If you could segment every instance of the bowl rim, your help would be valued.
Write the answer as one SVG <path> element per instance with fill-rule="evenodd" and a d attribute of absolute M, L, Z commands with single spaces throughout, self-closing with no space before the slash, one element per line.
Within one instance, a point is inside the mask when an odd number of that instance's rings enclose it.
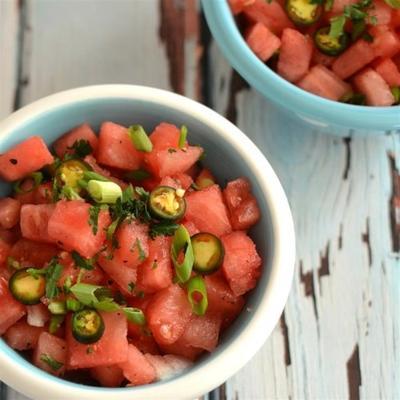
<path fill-rule="evenodd" d="M 259 349 L 268 337 L 279 320 L 289 294 L 294 273 L 295 255 L 295 237 L 293 221 L 289 205 L 282 187 L 274 171 L 262 153 L 248 137 L 230 122 L 209 108 L 193 100 L 168 91 L 143 86 L 111 84 L 82 87 L 57 93 L 36 101 L 15 112 L 0 123 L 0 139 L 6 137 L 29 121 L 44 117 L 61 108 L 82 102 L 119 100 L 140 100 L 174 109 L 191 116 L 212 129 L 235 149 L 249 168 L 258 184 L 271 215 L 272 230 L 275 238 L 274 256 L 271 268 L 271 290 L 264 294 L 259 306 L 254 312 L 246 327 L 229 345 L 229 350 L 216 355 L 214 359 L 175 378 L 148 385 L 129 388 L 113 388 L 91 387 L 62 380 L 40 370 L 29 363 L 19 364 L 17 359 L 12 357 L 13 351 L 4 342 L 0 342 L 0 379 L 21 392 L 39 399 L 52 392 L 52 399 L 64 399 L 67 392 L 69 398 L 109 400 L 111 393 L 113 400 L 144 399 L 173 399 L 179 393 L 188 398 L 199 396 L 216 387 L 244 366 Z M 207 381 L 197 378 L 206 375 Z"/>
<path fill-rule="evenodd" d="M 270 100 L 295 113 L 300 113 L 309 118 L 314 118 L 323 123 L 328 120 L 330 123 L 354 129 L 383 131 L 400 129 L 400 106 L 384 107 L 360 106 L 346 104 L 326 99 L 308 92 L 287 81 L 265 65 L 249 48 L 238 28 L 231 11 L 227 0 L 202 0 L 201 3 L 210 29 L 218 45 L 230 63 L 249 83 L 253 87 Z"/>

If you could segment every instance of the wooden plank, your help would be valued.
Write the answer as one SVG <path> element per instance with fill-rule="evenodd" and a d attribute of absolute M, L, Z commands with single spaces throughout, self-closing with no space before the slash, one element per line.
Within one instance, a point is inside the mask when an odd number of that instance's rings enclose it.
<path fill-rule="evenodd" d="M 18 48 L 19 9 L 17 0 L 2 0 L 0 3 L 0 86 L 0 119 L 8 115 L 13 110 L 18 68 L 17 64 Z"/>
<path fill-rule="evenodd" d="M 293 287 L 284 315 L 284 320 L 275 330 L 268 342 L 252 361 L 226 384 L 224 399 L 343 398 L 400 398 L 400 390 L 396 376 L 400 366 L 397 347 L 400 337 L 400 327 L 395 316 L 400 304 L 398 285 L 400 274 L 400 256 L 398 247 L 399 217 L 399 193 L 392 195 L 392 186 L 398 189 L 398 170 L 400 159 L 400 138 L 398 134 L 365 139 L 361 138 L 345 140 L 312 132 L 299 134 L 299 123 L 287 116 L 283 127 L 280 113 L 254 90 L 238 89 L 237 79 L 213 43 L 210 52 L 211 102 L 218 112 L 236 117 L 235 121 L 241 129 L 249 135 L 264 152 L 279 176 L 291 203 L 297 234 L 297 262 Z"/>

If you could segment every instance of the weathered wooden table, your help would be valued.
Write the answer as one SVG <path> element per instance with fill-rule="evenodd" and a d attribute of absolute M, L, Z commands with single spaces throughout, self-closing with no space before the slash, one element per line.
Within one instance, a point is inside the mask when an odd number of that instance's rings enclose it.
<path fill-rule="evenodd" d="M 259 145 L 279 175 L 291 203 L 297 232 L 297 261 L 293 288 L 285 311 L 272 336 L 253 360 L 225 384 L 206 397 L 213 400 L 238 399 L 400 399 L 400 290 L 400 135 L 394 133 L 379 137 L 343 139 L 311 132 L 300 135 L 291 121 L 284 131 L 278 128 L 274 110 L 256 91 L 248 88 L 222 57 L 207 30 L 196 0 L 0 0 L 0 118 L 38 98 L 67 88 L 100 83 L 127 83 L 148 85 L 173 90 L 201 101 L 231 119 Z M 3 385 L 0 399 L 21 399 L 25 398 Z"/>

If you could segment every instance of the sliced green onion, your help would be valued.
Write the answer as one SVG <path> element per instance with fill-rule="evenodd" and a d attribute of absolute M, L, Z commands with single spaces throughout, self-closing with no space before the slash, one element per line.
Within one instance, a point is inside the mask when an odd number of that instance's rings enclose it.
<path fill-rule="evenodd" d="M 115 204 L 118 198 L 122 198 L 122 190 L 120 186 L 113 182 L 109 181 L 108 182 L 93 180 L 89 180 L 87 190 L 91 196 L 96 202 L 106 204 Z"/>
<path fill-rule="evenodd" d="M 82 305 L 78 300 L 74 299 L 67 299 L 66 302 L 66 307 L 68 311 L 70 311 L 74 312 L 79 311 L 82 307 Z"/>
<path fill-rule="evenodd" d="M 134 323 L 134 324 L 142 326 L 146 324 L 146 320 L 143 311 L 138 308 L 130 307 L 125 307 L 122 309 L 128 321 Z"/>
<path fill-rule="evenodd" d="M 391 7 L 396 9 L 400 9 L 400 0 L 385 0 L 386 4 L 387 4 Z"/>
<path fill-rule="evenodd" d="M 208 306 L 208 302 L 206 286 L 204 280 L 201 276 L 194 276 L 188 281 L 187 285 L 188 299 L 192 307 L 193 312 L 197 315 L 201 316 L 205 314 L 207 310 Z M 195 297 L 202 297 L 199 299 Z"/>
<path fill-rule="evenodd" d="M 194 255 L 192 246 L 190 236 L 186 228 L 181 224 L 175 232 L 171 248 L 171 257 L 174 265 L 177 278 L 180 283 L 184 283 L 188 281 L 191 275 L 193 265 L 194 261 Z M 183 250 L 184 259 L 180 264 L 179 260 L 179 256 Z"/>
<path fill-rule="evenodd" d="M 40 358 L 41 361 L 46 363 L 53 371 L 57 371 L 62 368 L 64 364 L 54 359 L 54 358 L 47 354 L 42 354 L 41 353 Z"/>
<path fill-rule="evenodd" d="M 74 295 L 81 303 L 85 305 L 90 306 L 94 303 L 99 301 L 96 295 L 96 291 L 103 288 L 100 286 L 82 283 L 77 283 L 70 288 L 70 290 Z"/>
<path fill-rule="evenodd" d="M 13 186 L 14 191 L 19 194 L 24 194 L 32 192 L 35 189 L 42 183 L 43 179 L 43 174 L 40 172 L 33 172 L 22 179 L 15 182 Z M 26 190 L 21 189 L 21 185 L 26 179 L 30 179 L 29 178 L 33 179 L 33 185 L 30 189 Z"/>
<path fill-rule="evenodd" d="M 395 103 L 393 104 L 400 104 L 400 87 L 398 86 L 393 86 L 395 87 L 391 87 L 391 91 L 395 99 Z"/>
<path fill-rule="evenodd" d="M 51 302 L 48 306 L 48 310 L 52 313 L 51 314 L 57 315 L 61 315 L 66 314 L 67 310 L 65 302 L 59 301 L 53 301 L 55 302 Z"/>
<path fill-rule="evenodd" d="M 61 326 L 64 321 L 65 317 L 65 315 L 52 315 L 49 325 L 49 333 L 54 334 Z"/>
<path fill-rule="evenodd" d="M 343 14 L 339 16 L 333 17 L 330 21 L 330 25 L 329 36 L 336 39 L 343 35 L 344 31 L 344 27 L 346 23 L 346 18 Z"/>
<path fill-rule="evenodd" d="M 152 143 L 146 133 L 144 129 L 141 125 L 132 125 L 131 127 L 130 125 L 128 132 L 129 136 L 133 143 L 133 144 L 137 150 L 145 152 L 151 152 L 153 147 Z"/>
<path fill-rule="evenodd" d="M 99 310 L 109 312 L 116 311 L 120 309 L 120 307 L 112 298 L 108 298 L 108 297 L 93 304 L 96 309 Z"/>
<path fill-rule="evenodd" d="M 151 174 L 147 171 L 142 169 L 138 169 L 138 170 L 131 171 L 125 174 L 124 177 L 129 180 L 131 179 L 137 181 L 141 181 L 151 177 Z"/>
<path fill-rule="evenodd" d="M 179 148 L 183 148 L 185 146 L 186 142 L 187 135 L 188 131 L 187 127 L 184 125 L 183 125 L 180 130 L 180 135 L 178 144 Z"/>

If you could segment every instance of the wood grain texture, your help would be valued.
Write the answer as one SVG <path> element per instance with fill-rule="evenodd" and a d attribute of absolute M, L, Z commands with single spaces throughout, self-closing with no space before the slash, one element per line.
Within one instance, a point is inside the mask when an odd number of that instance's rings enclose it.
<path fill-rule="evenodd" d="M 214 108 L 221 113 L 235 117 L 237 125 L 253 139 L 263 151 L 279 176 L 290 201 L 295 222 L 297 238 L 297 262 L 293 288 L 284 314 L 284 318 L 262 350 L 242 371 L 227 382 L 226 399 L 343 399 L 347 398 L 380 399 L 398 399 L 400 395 L 399 379 L 400 363 L 398 350 L 400 335 L 397 311 L 400 305 L 398 285 L 400 274 L 400 256 L 397 246 L 399 217 L 398 206 L 398 171 L 400 156 L 400 134 L 365 139 L 355 138 L 345 140 L 312 132 L 299 135 L 299 122 L 287 116 L 283 127 L 280 113 L 253 89 L 231 90 L 241 85 L 231 83 L 237 79 L 213 43 L 210 52 L 210 69 L 214 72 L 211 97 Z"/>
<path fill-rule="evenodd" d="M 7 115 L 13 110 L 16 87 L 17 87 L 18 61 L 17 63 L 18 50 L 19 16 L 19 5 L 17 0 L 1 0 L 0 3 L 0 85 L 0 119 Z"/>

